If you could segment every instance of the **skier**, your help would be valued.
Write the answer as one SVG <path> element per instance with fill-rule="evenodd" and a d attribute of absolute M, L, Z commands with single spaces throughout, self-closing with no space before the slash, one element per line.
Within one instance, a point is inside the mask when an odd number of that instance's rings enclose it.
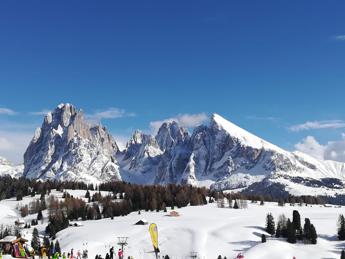
<path fill-rule="evenodd" d="M 96 254 L 95 259 L 99 259 L 98 254 Z"/>
<path fill-rule="evenodd" d="M 120 248 L 118 251 L 118 255 L 119 259 L 123 259 L 123 252 Z"/>
<path fill-rule="evenodd" d="M 88 251 L 86 248 L 84 251 L 83 249 L 83 253 L 82 257 L 83 259 L 87 259 L 88 257 Z"/>
<path fill-rule="evenodd" d="M 236 258 L 237 259 L 244 259 L 244 258 L 243 254 L 239 253 Z"/>
<path fill-rule="evenodd" d="M 77 252 L 77 259 L 81 259 L 81 253 L 79 249 Z"/>
<path fill-rule="evenodd" d="M 62 259 L 66 259 L 66 254 L 67 253 L 63 252 L 62 257 Z"/>
<path fill-rule="evenodd" d="M 105 259 L 110 259 L 109 253 L 107 253 L 105 257 Z"/>
<path fill-rule="evenodd" d="M 114 247 L 111 247 L 110 252 L 110 259 L 114 259 Z"/>

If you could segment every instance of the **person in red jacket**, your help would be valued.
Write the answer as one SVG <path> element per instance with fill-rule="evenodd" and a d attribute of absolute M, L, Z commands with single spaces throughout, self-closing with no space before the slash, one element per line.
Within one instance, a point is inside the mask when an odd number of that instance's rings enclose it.
<path fill-rule="evenodd" d="M 118 255 L 119 259 L 123 259 L 123 252 L 120 248 L 118 251 Z"/>

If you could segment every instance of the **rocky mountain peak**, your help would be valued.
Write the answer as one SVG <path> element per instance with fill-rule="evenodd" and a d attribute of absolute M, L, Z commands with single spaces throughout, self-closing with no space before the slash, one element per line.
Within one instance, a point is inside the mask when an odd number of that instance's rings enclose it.
<path fill-rule="evenodd" d="M 53 111 L 48 113 L 45 117 L 41 127 L 37 129 L 33 138 L 24 155 L 24 175 L 29 178 L 56 179 L 67 179 L 72 180 L 81 179 L 90 179 L 94 178 L 97 182 L 100 178 L 93 177 L 102 175 L 106 179 L 120 179 L 118 167 L 114 158 L 115 154 L 118 150 L 118 146 L 112 136 L 107 132 L 106 128 L 99 125 L 92 126 L 84 120 L 83 112 L 72 105 L 67 103 L 58 105 Z"/>
<path fill-rule="evenodd" d="M 189 138 L 189 135 L 187 129 L 180 127 L 178 123 L 174 121 L 170 122 L 164 122 L 161 127 L 160 127 L 156 136 L 156 139 L 159 146 L 163 151 L 171 148 L 175 145 L 179 144 L 185 141 Z"/>

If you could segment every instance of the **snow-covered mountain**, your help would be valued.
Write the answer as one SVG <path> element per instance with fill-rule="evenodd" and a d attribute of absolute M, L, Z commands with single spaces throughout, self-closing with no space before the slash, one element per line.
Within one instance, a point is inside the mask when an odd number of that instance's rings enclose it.
<path fill-rule="evenodd" d="M 60 104 L 54 111 L 47 114 L 41 127 L 37 129 L 24 155 L 24 176 L 30 178 L 66 180 L 76 180 L 97 183 L 101 181 L 117 180 L 121 180 L 117 163 L 115 157 L 118 147 L 115 141 L 105 128 L 99 125 L 92 126 L 84 120 L 82 111 L 76 109 L 73 105 L 67 104 Z"/>
<path fill-rule="evenodd" d="M 145 164 L 145 166 L 139 166 L 125 167 L 126 179 L 140 183 L 144 179 L 144 183 L 159 184 L 173 183 L 206 186 L 220 190 L 229 190 L 278 195 L 285 195 L 289 193 L 297 195 L 333 195 L 345 193 L 344 187 L 345 179 L 345 164 L 332 161 L 321 161 L 299 152 L 288 152 L 252 134 L 214 113 L 207 125 L 202 125 L 194 129 L 191 136 L 175 122 L 163 124 L 155 137 L 146 136 L 150 141 L 141 141 L 137 152 L 131 148 L 131 140 L 122 157 L 131 157 L 135 165 Z M 154 155 L 142 156 L 142 150 L 150 150 L 154 146 Z M 119 157 L 120 164 L 126 161 Z"/>
<path fill-rule="evenodd" d="M 179 126 L 177 122 L 164 122 L 155 136 L 136 130 L 124 150 L 120 152 L 114 139 L 107 132 L 105 128 L 99 125 L 92 126 L 83 119 L 83 113 L 70 104 L 61 104 L 51 113 L 47 114 L 41 127 L 37 129 L 35 134 L 24 156 L 24 176 L 31 178 L 67 180 L 80 180 L 94 183 L 112 180 L 122 180 L 135 183 L 146 184 L 189 184 L 201 186 L 206 186 L 219 190 L 228 190 L 277 195 L 293 194 L 298 195 L 330 195 L 345 194 L 345 164 L 333 161 L 321 161 L 300 152 L 289 152 L 254 135 L 216 114 L 212 115 L 209 122 L 195 128 L 190 135 L 188 130 Z"/>
<path fill-rule="evenodd" d="M 24 167 L 23 165 L 15 165 L 6 159 L 2 157 L 0 157 L 0 176 L 12 176 L 10 177 L 18 178 L 22 176 Z"/>

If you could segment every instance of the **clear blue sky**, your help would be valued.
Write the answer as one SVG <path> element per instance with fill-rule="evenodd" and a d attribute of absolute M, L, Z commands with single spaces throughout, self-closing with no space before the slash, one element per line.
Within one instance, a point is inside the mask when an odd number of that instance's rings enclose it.
<path fill-rule="evenodd" d="M 53 108 L 61 102 L 70 102 L 90 114 L 117 109 L 120 118 L 103 118 L 102 122 L 116 136 L 123 138 L 130 135 L 135 128 L 150 129 L 150 122 L 175 117 L 179 114 L 218 113 L 242 127 L 272 142 L 290 150 L 296 149 L 294 145 L 309 135 L 323 145 L 330 141 L 336 141 L 337 145 L 343 143 L 345 112 L 345 0 L 323 1 L 280 0 L 248 1 L 78 1 L 23 1 L 5 0 L 0 2 L 0 154 L 20 162 L 23 147 L 18 141 L 25 142 L 33 133 L 34 128 L 40 125 L 43 118 L 29 113 Z M 291 126 L 298 124 L 302 125 L 291 131 Z M 16 113 L 11 115 L 6 108 Z"/>

